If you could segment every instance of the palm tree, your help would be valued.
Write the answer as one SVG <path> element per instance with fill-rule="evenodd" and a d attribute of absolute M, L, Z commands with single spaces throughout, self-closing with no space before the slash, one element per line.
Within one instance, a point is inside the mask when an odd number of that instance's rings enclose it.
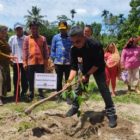
<path fill-rule="evenodd" d="M 113 16 L 112 12 L 111 14 L 110 12 L 109 17 L 112 18 Z"/>
<path fill-rule="evenodd" d="M 30 23 L 30 22 L 35 21 L 39 23 L 39 24 L 43 24 L 44 22 L 43 18 L 46 17 L 41 15 L 40 14 L 41 9 L 36 7 L 37 6 L 32 6 L 32 10 L 30 12 L 28 9 L 28 15 L 25 15 L 24 17 L 26 21 L 26 23 L 27 27 Z"/>
<path fill-rule="evenodd" d="M 74 9 L 70 10 L 70 11 L 72 19 L 74 18 L 74 16 L 76 13 L 75 9 Z"/>
<path fill-rule="evenodd" d="M 107 31 L 109 26 L 108 27 L 109 22 L 109 18 L 108 14 L 109 16 L 109 11 L 107 10 L 103 10 L 102 13 L 102 15 L 101 15 L 103 18 L 104 23 L 105 27 L 104 32 Z"/>
<path fill-rule="evenodd" d="M 104 10 L 103 9 L 102 14 L 101 16 L 105 18 L 107 18 L 107 17 L 109 13 L 109 11 L 108 10 Z"/>
<path fill-rule="evenodd" d="M 120 24 L 122 24 L 124 22 L 125 18 L 124 19 L 124 14 L 119 14 L 119 16 L 118 16 Z"/>

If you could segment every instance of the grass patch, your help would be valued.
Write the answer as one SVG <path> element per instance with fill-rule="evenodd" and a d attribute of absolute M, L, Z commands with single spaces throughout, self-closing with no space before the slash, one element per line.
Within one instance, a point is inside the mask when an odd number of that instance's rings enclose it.
<path fill-rule="evenodd" d="M 43 111 L 49 109 L 54 109 L 58 107 L 58 103 L 53 101 L 47 101 L 47 102 L 39 106 L 33 110 L 33 112 L 37 112 L 41 110 Z"/>
<path fill-rule="evenodd" d="M 126 94 L 124 95 L 113 97 L 113 101 L 116 103 L 124 103 L 129 104 L 130 103 L 139 104 L 140 106 L 140 95 L 136 94 Z M 97 93 L 98 94 L 92 94 L 90 98 L 92 100 L 99 101 L 103 100 L 101 95 Z"/>
<path fill-rule="evenodd" d="M 29 104 L 30 103 L 25 103 L 19 102 L 18 104 L 12 103 L 5 104 L 4 107 L 5 107 L 11 110 L 11 111 L 15 111 L 19 113 L 21 113 L 25 110 L 24 109 L 31 105 L 31 103 Z"/>
<path fill-rule="evenodd" d="M 18 104 L 12 103 L 14 102 L 5 104 L 2 108 L 7 111 L 6 112 L 6 113 L 11 112 L 9 111 L 20 113 L 21 116 L 25 116 L 24 111 L 27 108 L 32 104 L 36 102 L 37 102 L 37 97 L 36 97 L 33 102 L 29 103 L 19 102 Z M 120 95 L 113 98 L 114 102 L 117 103 L 124 103 L 128 104 L 129 103 L 140 104 L 140 95 L 136 94 L 132 94 L 134 93 L 130 94 L 120 94 Z M 85 100 L 88 100 L 103 101 L 103 100 L 94 81 L 94 79 L 91 79 L 88 87 L 88 92 L 85 93 L 85 96 L 87 96 L 87 99 Z M 49 109 L 54 109 L 60 107 L 58 106 L 62 106 L 56 101 L 47 101 L 47 102 L 39 106 L 33 110 L 33 113 L 38 113 L 36 112 L 43 111 Z M 117 89 L 122 89 L 123 91 L 125 86 L 126 86 L 122 81 L 118 81 L 117 84 Z M 47 94 L 48 96 L 51 94 Z M 48 91 L 45 92 L 49 93 Z M 1 117 L 0 120 L 2 120 Z M 3 113 L 5 114 L 4 111 Z"/>
<path fill-rule="evenodd" d="M 126 95 L 117 96 L 114 98 L 112 99 L 116 102 L 123 103 L 128 103 L 126 104 L 131 103 L 140 104 L 140 95 L 136 94 L 124 94 Z"/>
<path fill-rule="evenodd" d="M 126 94 L 124 95 L 113 97 L 113 101 L 116 103 L 124 103 L 129 104 L 130 103 L 139 104 L 140 106 L 140 95 L 134 94 Z M 91 95 L 90 99 L 97 101 L 102 101 L 103 100 L 100 94 L 94 94 L 92 95 Z"/>
<path fill-rule="evenodd" d="M 124 88 L 124 87 L 128 88 L 127 87 L 126 83 L 125 85 L 123 81 L 119 80 L 117 82 L 117 86 L 116 84 L 117 88 L 125 89 Z"/>
<path fill-rule="evenodd" d="M 131 115 L 131 116 L 126 113 L 121 113 L 121 116 L 124 118 L 128 119 L 129 121 L 138 122 L 140 121 L 140 120 L 139 116 L 137 116 Z"/>
<path fill-rule="evenodd" d="M 130 94 L 125 94 L 127 93 L 123 94 L 124 91 L 126 90 L 123 88 L 127 86 L 121 81 L 119 81 L 117 82 L 117 86 L 118 88 L 116 89 L 122 89 L 122 94 L 119 95 L 115 97 L 113 97 L 114 102 L 117 103 L 124 103 L 128 104 L 129 103 L 140 104 L 140 95 L 139 95 L 135 93 L 134 92 Z M 97 87 L 95 83 L 96 82 L 93 82 L 89 83 L 88 89 L 88 93 L 87 93 L 91 100 L 100 101 L 102 101 L 103 100 L 100 93 L 99 92 Z"/>
<path fill-rule="evenodd" d="M 127 116 L 128 120 L 136 122 L 139 122 L 140 121 L 139 117 L 133 116 Z"/>
<path fill-rule="evenodd" d="M 18 132 L 24 132 L 28 129 L 30 129 L 31 128 L 35 125 L 30 122 L 28 122 L 22 121 L 24 122 L 20 122 L 17 127 L 18 128 Z"/>

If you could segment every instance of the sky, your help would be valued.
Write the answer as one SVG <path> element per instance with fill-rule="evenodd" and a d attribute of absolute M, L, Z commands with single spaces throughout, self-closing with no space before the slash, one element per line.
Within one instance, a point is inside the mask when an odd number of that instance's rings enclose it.
<path fill-rule="evenodd" d="M 123 14 L 126 18 L 130 10 L 130 8 L 129 4 L 131 0 L 0 0 L 0 23 L 9 27 L 12 28 L 16 22 L 21 22 L 19 23 L 25 24 L 25 22 L 24 15 L 28 15 L 28 14 L 27 10 L 31 10 L 32 6 L 36 6 L 41 9 L 41 15 L 46 15 L 45 19 L 51 22 L 57 20 L 57 16 L 60 15 L 65 15 L 70 18 L 71 17 L 70 12 L 71 9 L 75 9 L 76 13 L 74 19 L 76 21 L 83 21 L 87 24 L 89 24 L 95 22 L 102 22 L 102 20 L 101 15 L 103 10 L 105 9 L 109 11 L 115 15 L 122 14 Z"/>

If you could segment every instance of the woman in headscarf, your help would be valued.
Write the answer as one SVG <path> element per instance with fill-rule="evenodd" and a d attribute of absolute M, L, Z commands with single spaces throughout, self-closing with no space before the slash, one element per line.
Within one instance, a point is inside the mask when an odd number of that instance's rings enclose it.
<path fill-rule="evenodd" d="M 112 89 L 112 96 L 113 96 L 117 95 L 115 93 L 116 83 L 116 79 L 118 75 L 119 70 L 118 72 L 118 70 L 120 62 L 120 56 L 117 48 L 115 44 L 116 43 L 110 43 L 105 50 L 105 54 L 104 54 L 106 65 L 105 71 L 106 75 L 106 81 L 108 86 L 109 86 L 111 81 Z"/>
<path fill-rule="evenodd" d="M 9 46 L 6 40 L 7 36 L 7 27 L 2 25 L 0 25 L 0 105 L 3 105 L 2 98 L 1 99 L 2 95 L 6 95 L 7 92 L 11 90 L 10 79 L 10 67 L 9 69 L 10 60 L 16 58 L 12 56 L 10 56 L 11 51 Z"/>
<path fill-rule="evenodd" d="M 128 91 L 131 91 L 132 86 L 136 87 L 135 88 L 135 91 L 138 93 L 140 93 L 139 88 L 138 90 L 139 86 L 139 74 L 140 58 L 140 48 L 137 43 L 138 43 L 138 38 L 131 37 L 133 38 L 130 38 L 124 47 L 122 51 L 121 58 L 121 64 L 124 69 L 128 71 L 128 76 L 127 81 L 128 87 Z"/>

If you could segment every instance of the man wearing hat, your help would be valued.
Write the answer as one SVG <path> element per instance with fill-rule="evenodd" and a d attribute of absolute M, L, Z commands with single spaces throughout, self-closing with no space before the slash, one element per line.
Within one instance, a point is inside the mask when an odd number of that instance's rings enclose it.
<path fill-rule="evenodd" d="M 65 74 L 65 81 L 67 80 L 70 72 L 70 51 L 72 43 L 71 42 L 69 37 L 67 33 L 68 29 L 68 27 L 67 22 L 63 21 L 60 21 L 58 25 L 58 30 L 59 28 L 60 33 L 57 34 L 53 37 L 52 41 L 51 50 L 51 57 L 55 65 L 55 70 L 57 74 L 57 91 L 61 90 L 62 89 L 62 85 L 63 73 Z"/>
<path fill-rule="evenodd" d="M 23 96 L 24 98 L 26 91 L 27 93 L 28 85 L 26 72 L 23 67 L 22 51 L 23 42 L 25 37 L 25 35 L 23 35 L 23 25 L 19 23 L 16 23 L 14 26 L 14 28 L 16 33 L 17 34 L 12 36 L 8 39 L 10 40 L 8 41 L 12 51 L 12 54 L 18 58 L 18 63 L 20 68 L 20 72 L 21 86 L 22 90 L 20 94 L 22 99 Z M 17 83 L 18 74 L 16 61 L 13 61 L 14 65 L 13 63 L 13 76 L 14 92 L 14 96 L 16 95 Z"/>

